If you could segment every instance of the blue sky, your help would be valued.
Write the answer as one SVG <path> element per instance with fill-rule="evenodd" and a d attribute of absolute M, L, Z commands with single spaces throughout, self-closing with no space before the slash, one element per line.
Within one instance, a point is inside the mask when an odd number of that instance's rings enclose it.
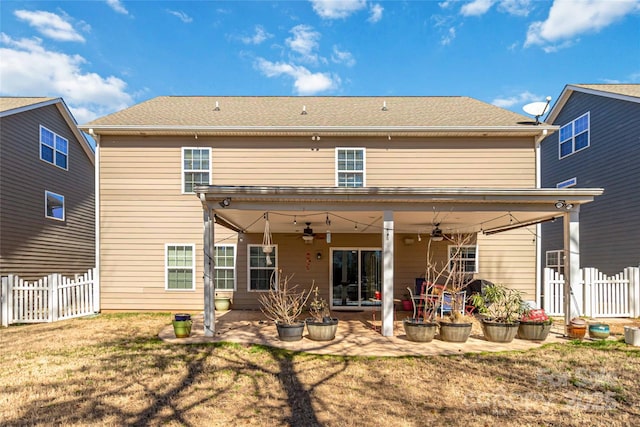
<path fill-rule="evenodd" d="M 542 1 L 519 0 L 425 1 L 312 0 L 306 1 L 5 1 L 0 2 L 0 94 L 4 96 L 62 96 L 80 124 L 160 95 L 205 95 L 462 96 L 468 96 L 524 114 L 521 106 L 550 96 L 555 100 L 567 83 L 640 83 L 640 0 L 564 0 Z"/>

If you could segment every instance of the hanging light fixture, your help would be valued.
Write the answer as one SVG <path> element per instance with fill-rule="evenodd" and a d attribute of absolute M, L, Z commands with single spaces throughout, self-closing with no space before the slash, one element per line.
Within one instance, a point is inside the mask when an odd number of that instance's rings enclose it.
<path fill-rule="evenodd" d="M 430 238 L 432 242 L 433 241 L 438 242 L 443 240 L 444 238 L 442 230 L 439 227 L 439 223 L 435 224 L 435 228 L 432 230 Z"/>
<path fill-rule="evenodd" d="M 273 247 L 274 247 L 270 230 L 270 226 L 268 214 L 266 212 L 264 216 L 265 220 L 265 227 L 263 237 L 262 249 L 266 256 L 266 265 L 271 267 L 272 263 L 270 255 L 273 251 Z"/>

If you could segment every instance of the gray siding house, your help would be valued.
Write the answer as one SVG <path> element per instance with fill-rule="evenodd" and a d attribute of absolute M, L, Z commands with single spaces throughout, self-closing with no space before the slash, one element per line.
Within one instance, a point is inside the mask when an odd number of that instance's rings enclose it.
<path fill-rule="evenodd" d="M 640 265 L 640 84 L 580 84 L 566 86 L 547 117 L 546 123 L 560 126 L 560 130 L 541 141 L 541 187 L 570 188 L 604 188 L 604 194 L 591 203 L 580 208 L 580 239 L 581 267 L 594 267 L 608 275 L 618 274 L 625 267 Z M 562 271 L 563 226 L 562 221 L 542 224 L 542 239 L 543 265 Z"/>
<path fill-rule="evenodd" d="M 35 279 L 51 273 L 70 275 L 83 272 L 95 266 L 94 153 L 85 137 L 78 129 L 74 118 L 61 98 L 41 98 L 1 97 L 0 102 L 0 275 L 16 274 L 25 279 Z"/>

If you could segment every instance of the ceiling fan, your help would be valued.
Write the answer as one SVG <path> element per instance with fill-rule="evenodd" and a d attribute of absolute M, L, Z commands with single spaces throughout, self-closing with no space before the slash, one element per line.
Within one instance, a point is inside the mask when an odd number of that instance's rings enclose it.
<path fill-rule="evenodd" d="M 312 228 L 310 227 L 311 223 L 310 222 L 306 222 L 306 227 L 303 231 L 302 239 L 303 239 L 305 243 L 310 244 L 312 243 L 315 235 Z"/>

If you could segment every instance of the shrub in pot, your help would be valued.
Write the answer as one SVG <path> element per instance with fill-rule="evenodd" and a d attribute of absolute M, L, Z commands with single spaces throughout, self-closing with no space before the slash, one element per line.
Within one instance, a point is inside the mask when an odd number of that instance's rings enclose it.
<path fill-rule="evenodd" d="M 313 298 L 309 305 L 309 312 L 311 317 L 306 319 L 307 330 L 309 339 L 316 341 L 329 341 L 334 339 L 335 337 L 338 325 L 338 318 L 332 318 L 331 315 L 328 303 L 323 299 L 318 297 L 318 288 L 317 286 L 312 290 Z"/>
<path fill-rule="evenodd" d="M 274 271 L 271 278 L 269 291 L 258 298 L 261 305 L 261 310 L 267 318 L 275 322 L 277 328 L 279 339 L 283 341 L 296 341 L 302 339 L 305 323 L 302 321 L 298 320 L 304 310 L 311 293 L 304 290 L 300 291 L 297 290 L 297 285 L 290 286 L 289 282 L 293 276 L 284 276 L 281 271 Z"/>
<path fill-rule="evenodd" d="M 517 338 L 521 339 L 539 341 L 544 341 L 547 337 L 551 329 L 553 322 L 546 314 L 543 309 L 527 309 L 522 315 L 518 329 Z"/>
<path fill-rule="evenodd" d="M 481 324 L 485 338 L 489 341 L 507 343 L 512 341 L 515 337 L 518 331 L 520 317 L 527 307 L 522 297 L 522 292 L 508 288 L 501 284 L 488 284 L 483 290 L 482 294 L 475 294 L 472 298 L 472 302 L 482 316 Z"/>
<path fill-rule="evenodd" d="M 434 321 L 435 315 L 435 310 L 437 306 L 437 302 L 425 296 L 419 313 L 415 307 L 413 307 L 413 317 L 404 319 L 403 324 L 405 331 L 408 340 L 416 342 L 428 342 L 432 341 L 436 333 L 438 324 Z M 407 288 L 410 294 L 413 298 L 411 289 Z"/>

